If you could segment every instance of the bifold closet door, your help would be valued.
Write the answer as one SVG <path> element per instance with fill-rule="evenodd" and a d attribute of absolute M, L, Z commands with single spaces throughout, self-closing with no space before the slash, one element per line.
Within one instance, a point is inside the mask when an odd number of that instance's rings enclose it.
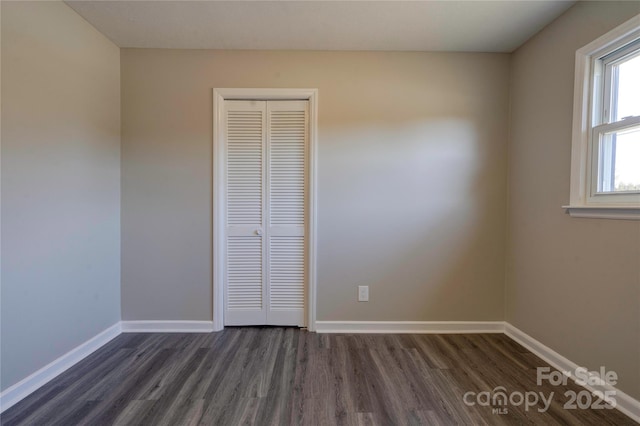
<path fill-rule="evenodd" d="M 268 270 L 267 283 L 269 299 L 268 304 L 267 323 L 273 325 L 304 325 L 305 291 L 305 245 L 306 164 L 308 140 L 308 101 L 269 101 L 267 105 L 267 145 L 268 157 L 267 172 L 268 238 Z"/>
<path fill-rule="evenodd" d="M 226 209 L 225 325 L 304 325 L 305 295 L 305 243 L 306 167 L 308 132 L 307 101 L 225 101 Z"/>

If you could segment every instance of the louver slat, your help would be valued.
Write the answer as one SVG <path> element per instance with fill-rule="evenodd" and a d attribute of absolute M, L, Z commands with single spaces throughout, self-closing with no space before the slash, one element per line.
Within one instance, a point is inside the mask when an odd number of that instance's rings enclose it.
<path fill-rule="evenodd" d="M 228 225 L 255 225 L 260 226 L 262 222 L 262 183 L 263 111 L 238 111 L 230 110 L 227 114 L 227 188 L 228 198 L 227 209 Z"/>
<path fill-rule="evenodd" d="M 306 117 L 306 111 L 271 111 L 270 116 L 270 180 L 271 202 L 270 221 L 272 225 L 295 225 L 300 226 L 304 225 L 305 173 Z"/>
<path fill-rule="evenodd" d="M 270 306 L 272 310 L 285 309 L 304 309 L 304 237 L 293 237 L 275 236 L 271 238 L 270 251 Z"/>
<path fill-rule="evenodd" d="M 228 287 L 227 302 L 229 310 L 248 309 L 262 309 L 262 239 L 257 236 L 250 236 L 246 237 L 238 236 L 230 236 L 228 239 L 227 254 L 228 260 Z"/>

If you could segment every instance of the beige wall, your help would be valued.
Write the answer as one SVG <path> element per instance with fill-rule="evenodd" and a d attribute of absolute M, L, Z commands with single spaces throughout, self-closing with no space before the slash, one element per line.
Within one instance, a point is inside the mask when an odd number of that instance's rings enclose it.
<path fill-rule="evenodd" d="M 1 1 L 1 43 L 2 126 L 1 165 L 2 217 L 1 326 L 1 388 L 5 389 L 79 345 L 120 320 L 120 88 L 119 49 L 62 2 L 11 2 Z"/>
<path fill-rule="evenodd" d="M 319 133 L 318 320 L 501 320 L 503 315 L 506 200 L 506 151 L 508 100 L 508 55 L 493 54 L 231 51 L 122 49 L 122 314 L 124 320 L 211 320 L 212 87 L 286 87 L 319 89 Z M 370 303 L 357 303 L 356 286 L 370 285 Z"/>
<path fill-rule="evenodd" d="M 636 14 L 640 13 L 640 2 L 580 2 L 530 41 L 516 51 L 512 58 L 511 77 L 511 138 L 509 152 L 509 223 L 506 320 L 578 364 L 594 369 L 600 366 L 617 371 L 621 377 L 619 388 L 640 399 L 640 222 L 570 218 L 560 207 L 569 203 L 569 186 L 574 63 L 576 50 Z"/>

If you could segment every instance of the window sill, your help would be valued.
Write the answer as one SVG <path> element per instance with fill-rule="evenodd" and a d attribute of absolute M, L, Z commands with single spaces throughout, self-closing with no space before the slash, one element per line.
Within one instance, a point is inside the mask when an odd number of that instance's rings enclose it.
<path fill-rule="evenodd" d="M 597 218 L 623 220 L 640 220 L 640 207 L 632 206 L 562 206 L 571 217 L 586 218 Z"/>

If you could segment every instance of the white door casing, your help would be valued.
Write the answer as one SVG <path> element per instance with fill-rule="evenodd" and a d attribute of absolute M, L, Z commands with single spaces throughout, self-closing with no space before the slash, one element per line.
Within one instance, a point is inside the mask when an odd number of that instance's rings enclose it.
<path fill-rule="evenodd" d="M 214 89 L 214 187 L 213 308 L 214 330 L 221 330 L 224 325 L 243 325 L 258 324 L 307 326 L 313 332 L 315 323 L 315 235 L 316 223 L 315 180 L 317 91 L 308 89 Z"/>

